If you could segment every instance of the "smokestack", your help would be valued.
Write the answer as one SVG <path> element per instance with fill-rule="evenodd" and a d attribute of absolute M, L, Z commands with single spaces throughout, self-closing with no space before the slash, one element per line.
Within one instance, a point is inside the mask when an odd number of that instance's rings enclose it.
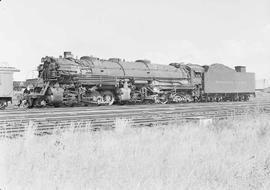
<path fill-rule="evenodd" d="M 246 71 L 246 67 L 244 66 L 235 66 L 235 71 L 237 72 L 241 72 L 245 73 Z"/>
<path fill-rule="evenodd" d="M 65 51 L 64 54 L 64 58 L 73 58 L 73 56 L 71 52 L 69 51 Z"/>

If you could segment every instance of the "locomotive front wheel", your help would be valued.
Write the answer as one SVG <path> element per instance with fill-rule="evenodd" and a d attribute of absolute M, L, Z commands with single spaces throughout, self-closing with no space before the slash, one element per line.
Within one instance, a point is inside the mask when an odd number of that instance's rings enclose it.
<path fill-rule="evenodd" d="M 24 101 L 23 99 L 19 105 L 19 107 L 24 109 L 27 108 L 31 108 L 32 104 L 31 105 L 31 100 L 28 100 L 24 99 Z"/>
<path fill-rule="evenodd" d="M 100 93 L 102 94 L 101 95 L 103 99 L 103 103 L 107 105 L 112 105 L 114 103 L 115 99 L 114 94 L 110 91 L 104 91 Z"/>
<path fill-rule="evenodd" d="M 4 101 L 0 101 L 0 109 L 5 109 L 7 107 L 7 103 Z"/>

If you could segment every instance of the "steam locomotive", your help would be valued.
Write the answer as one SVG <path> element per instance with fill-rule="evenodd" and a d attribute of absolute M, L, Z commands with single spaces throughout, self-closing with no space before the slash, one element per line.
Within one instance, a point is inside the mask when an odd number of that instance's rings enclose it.
<path fill-rule="evenodd" d="M 128 103 L 152 103 L 159 104 L 193 102 L 234 101 L 248 101 L 250 96 L 255 94 L 255 73 L 247 73 L 244 66 L 238 66 L 233 69 L 221 64 L 215 64 L 208 66 L 202 66 L 195 64 L 173 63 L 167 65 L 153 64 L 148 60 L 141 59 L 133 62 L 126 61 L 118 58 L 101 59 L 91 56 L 84 56 L 79 59 L 73 57 L 72 52 L 64 52 L 64 56 L 57 58 L 47 56 L 41 59 L 42 64 L 38 65 L 38 81 L 34 88 L 34 91 L 24 97 L 25 102 L 28 107 L 42 106 L 49 105 L 60 106 L 64 105 L 68 106 L 81 105 L 111 105 L 115 103 L 121 104 Z"/>

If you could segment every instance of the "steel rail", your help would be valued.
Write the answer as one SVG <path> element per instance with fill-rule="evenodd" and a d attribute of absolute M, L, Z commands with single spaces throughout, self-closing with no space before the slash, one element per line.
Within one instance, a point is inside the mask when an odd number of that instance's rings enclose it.
<path fill-rule="evenodd" d="M 115 106 L 110 106 L 90 107 L 74 107 L 66 108 L 68 107 L 62 108 L 50 108 L 30 109 L 26 109 L 8 110 L 0 111 L 0 116 L 14 115 L 18 116 L 20 114 L 25 114 L 30 113 L 37 114 L 41 113 L 42 114 L 48 112 L 58 113 L 69 112 L 90 111 L 100 111 L 104 112 L 112 110 L 114 111 L 117 110 L 121 110 L 126 109 L 124 110 L 145 109 L 160 109 L 165 108 L 163 109 L 172 108 L 184 108 L 203 107 L 224 106 L 231 106 L 229 105 L 235 106 L 239 106 L 244 105 L 242 106 L 255 105 L 260 105 L 263 103 L 253 102 L 237 102 L 233 103 L 229 102 L 231 103 L 202 103 L 194 104 L 196 103 L 184 104 L 180 104 L 150 105 L 145 105 Z M 265 102 L 262 104 L 266 105 L 270 105 L 270 102 Z"/>
<path fill-rule="evenodd" d="M 250 102 L 214 102 L 206 103 L 202 102 L 198 103 L 192 103 L 172 104 L 164 104 L 166 105 L 158 104 L 148 104 L 126 105 L 118 106 L 120 105 L 106 106 L 99 106 L 79 107 L 69 107 L 53 108 L 47 107 L 49 108 L 44 108 L 36 109 L 38 108 L 32 109 L 12 109 L 2 110 L 1 109 L 0 114 L 13 114 L 11 113 L 17 114 L 17 113 L 22 111 L 35 113 L 39 112 L 43 112 L 47 110 L 51 110 L 54 112 L 63 111 L 71 109 L 74 111 L 90 109 L 93 110 L 102 110 L 121 109 L 132 109 L 135 107 L 145 108 L 154 107 L 189 107 L 200 106 L 219 105 L 246 105 L 253 104 L 251 105 L 258 104 L 262 104 L 262 103 L 266 104 L 270 104 L 270 101 L 264 101 L 260 102 L 256 101 L 252 101 Z"/>
<path fill-rule="evenodd" d="M 270 102 L 262 103 L 248 103 L 228 104 L 193 104 L 197 106 L 179 106 L 179 104 L 165 105 L 130 106 L 120 107 L 113 107 L 101 109 L 105 107 L 100 107 L 97 109 L 75 108 L 67 111 L 63 109 L 57 109 L 56 113 L 53 109 L 47 109 L 48 112 L 43 113 L 39 110 L 32 110 L 28 112 L 19 111 L 8 114 L 10 112 L 4 112 L 5 114 L 0 116 L 0 132 L 1 136 L 11 136 L 22 135 L 30 125 L 31 121 L 36 127 L 36 131 L 38 134 L 51 133 L 57 128 L 63 129 L 74 126 L 78 126 L 75 128 L 89 128 L 94 129 L 114 127 L 116 118 L 123 118 L 129 120 L 132 126 L 141 126 L 162 124 L 181 121 L 190 118 L 202 117 L 219 118 L 233 117 L 241 115 L 246 115 L 261 112 L 268 114 L 270 114 Z M 18 116 L 17 112 L 22 114 Z"/>
<path fill-rule="evenodd" d="M 51 119 L 56 119 L 71 118 L 76 117 L 78 120 L 78 117 L 86 117 L 84 116 L 98 117 L 99 115 L 103 115 L 112 116 L 116 114 L 120 114 L 125 115 L 129 113 L 140 112 L 145 113 L 143 114 L 149 113 L 153 114 L 161 112 L 168 112 L 170 113 L 180 111 L 197 111 L 200 109 L 215 109 L 219 108 L 219 109 L 243 107 L 247 109 L 251 107 L 251 106 L 255 107 L 259 107 L 261 105 L 226 105 L 228 106 L 217 107 L 219 106 L 198 107 L 199 106 L 193 107 L 166 107 L 161 108 L 149 109 L 149 107 L 144 109 L 134 109 L 136 108 L 125 110 L 127 109 L 117 110 L 92 110 L 76 111 L 70 110 L 72 111 L 56 112 L 47 112 L 39 113 L 25 112 L 21 112 L 21 114 L 9 115 L 1 115 L 0 118 L 0 122 L 4 120 L 15 121 L 15 120 L 32 119 L 32 120 L 39 119 L 39 120 L 46 119 L 46 120 Z M 270 105 L 266 104 L 264 104 L 264 108 Z"/>
<path fill-rule="evenodd" d="M 111 128 L 115 126 L 114 120 L 110 120 L 106 123 L 103 121 L 99 123 L 88 121 L 81 122 L 73 124 L 67 123 L 69 124 L 63 123 L 56 125 L 54 124 L 42 126 L 38 126 L 35 130 L 35 134 L 41 135 L 42 134 L 50 134 L 57 130 L 62 129 L 60 130 L 71 128 L 79 130 L 84 129 L 82 130 L 87 130 L 106 129 Z M 130 126 L 134 127 L 145 126 L 149 126 L 162 125 L 170 123 L 176 123 L 181 121 L 185 121 L 189 118 L 169 118 L 149 119 L 150 118 L 143 120 L 131 120 Z M 5 136 L 22 136 L 27 130 L 25 126 L 19 126 L 21 127 L 11 128 L 10 129 L 6 128 L 4 132 L 2 129 L 1 133 L 2 137 Z M 212 117 L 218 118 L 222 118 L 235 117 L 241 116 L 244 114 L 236 114 L 236 112 L 233 116 L 225 115 L 212 115 Z M 197 115 L 197 117 L 202 116 L 206 116 L 201 114 L 202 115 Z M 188 119 L 194 119 L 194 117 L 192 117 Z M 208 115 L 208 117 L 211 117 L 211 115 Z"/>
<path fill-rule="evenodd" d="M 103 115 L 112 116 L 118 114 L 120 114 L 125 115 L 130 113 L 133 114 L 134 112 L 149 113 L 153 114 L 161 112 L 171 112 L 169 113 L 180 111 L 178 112 L 185 111 L 192 111 L 218 109 L 218 110 L 222 109 L 235 108 L 244 108 L 249 109 L 247 108 L 259 106 L 261 105 L 232 105 L 212 106 L 208 106 L 200 107 L 202 106 L 190 107 L 155 107 L 154 109 L 150 107 L 146 108 L 142 108 L 136 109 L 137 108 L 129 109 L 124 109 L 118 110 L 120 109 L 106 110 L 96 110 L 88 109 L 77 111 L 70 110 L 66 110 L 61 112 L 51 112 L 51 110 L 48 110 L 48 112 L 20 112 L 10 115 L 11 114 L 6 114 L 0 115 L 0 122 L 3 120 L 7 120 L 12 121 L 10 120 L 32 119 L 37 119 L 42 120 L 42 118 L 51 119 L 59 119 L 68 118 L 89 116 L 98 117 L 99 115 Z M 269 106 L 270 108 L 270 104 L 266 104 L 268 105 L 264 105 L 264 107 Z"/>

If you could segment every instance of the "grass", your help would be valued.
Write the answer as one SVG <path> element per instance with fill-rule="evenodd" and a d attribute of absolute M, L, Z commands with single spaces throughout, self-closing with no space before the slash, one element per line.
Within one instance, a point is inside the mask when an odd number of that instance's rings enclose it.
<path fill-rule="evenodd" d="M 0 139 L 0 190 L 29 190 L 33 189 L 37 190 L 78 189 L 86 190 L 97 189 L 114 189 L 137 190 L 148 189 L 152 190 L 181 189 L 185 190 L 194 189 L 227 189 L 243 190 L 252 189 L 270 189 L 270 117 L 265 115 L 235 120 L 226 120 L 213 123 L 200 124 L 196 123 L 186 123 L 168 126 L 158 126 L 150 128 L 131 128 L 128 120 L 117 119 L 115 131 L 82 132 L 76 131 L 72 128 L 64 132 L 58 131 L 51 135 L 41 137 L 33 135 L 35 125 L 31 124 L 24 138 L 10 139 Z"/>

